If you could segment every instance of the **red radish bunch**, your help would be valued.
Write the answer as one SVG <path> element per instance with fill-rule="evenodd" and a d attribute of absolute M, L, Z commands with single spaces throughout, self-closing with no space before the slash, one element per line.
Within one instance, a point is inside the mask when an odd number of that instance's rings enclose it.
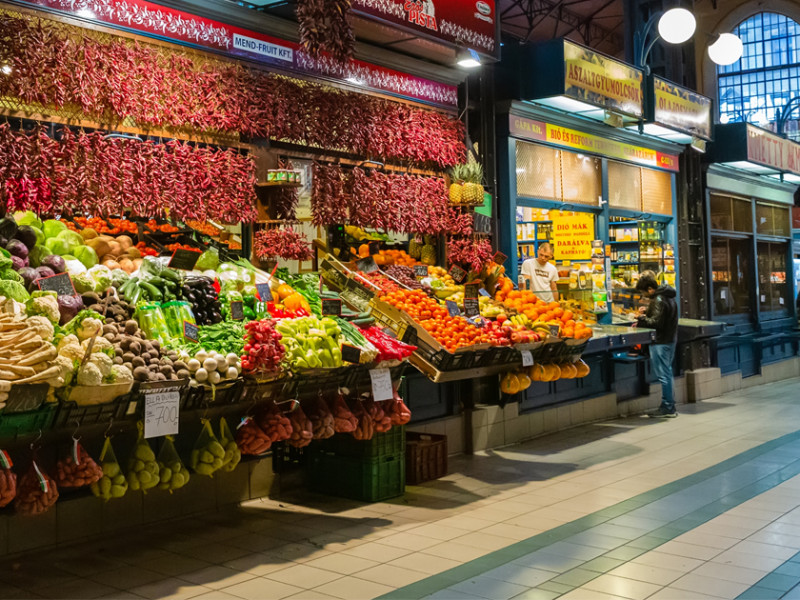
<path fill-rule="evenodd" d="M 274 321 L 267 319 L 257 321 L 251 321 L 245 324 L 245 329 L 248 335 L 241 362 L 243 372 L 250 374 L 265 373 L 277 371 L 285 352 L 280 342 L 282 335 L 274 329 Z"/>

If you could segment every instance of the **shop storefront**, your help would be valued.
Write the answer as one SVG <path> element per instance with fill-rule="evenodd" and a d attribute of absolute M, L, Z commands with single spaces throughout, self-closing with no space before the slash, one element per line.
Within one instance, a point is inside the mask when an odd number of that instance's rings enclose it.
<path fill-rule="evenodd" d="M 739 370 L 745 376 L 759 373 L 763 365 L 794 356 L 797 352 L 796 288 L 793 257 L 792 212 L 798 177 L 800 145 L 748 124 L 739 123 L 717 126 L 715 141 L 709 156 L 710 163 L 706 176 L 710 285 L 708 292 L 713 320 L 729 323 L 729 334 L 720 339 L 718 346 L 718 362 L 723 374 Z"/>
<path fill-rule="evenodd" d="M 0 555 L 69 540 L 77 528 L 54 514 L 93 512 L 101 515 L 86 536 L 269 494 L 274 473 L 303 463 L 319 492 L 371 501 L 402 495 L 405 483 L 405 429 L 427 389 L 417 386 L 449 369 L 485 363 L 497 372 L 520 367 L 509 332 L 465 320 L 489 309 L 465 283 L 477 279 L 493 259 L 490 229 L 474 227 L 474 211 L 485 199 L 479 165 L 465 165 L 464 125 L 457 119 L 459 73 L 449 66 L 379 53 L 380 65 L 352 58 L 343 65 L 276 36 L 141 1 L 117 7 L 100 3 L 92 13 L 62 2 L 0 6 L 0 28 L 15 34 L 0 39 L 0 148 L 0 199 L 3 203 L 0 336 Z M 496 52 L 494 16 L 481 14 L 476 51 L 491 60 Z M 422 403 L 417 420 L 453 412 L 454 398 L 441 383 L 443 408 Z M 428 36 L 420 44 L 455 58 L 457 42 Z M 413 353 L 434 369 L 403 380 Z M 448 315 L 442 299 L 459 294 L 455 314 Z M 40 515 L 31 536 L 20 515 Z M 230 7 L 230 18 L 241 25 L 243 7 Z M 443 174 L 460 166 L 450 190 Z M 362 27 L 378 14 L 359 10 Z"/>
<path fill-rule="evenodd" d="M 516 259 L 507 268 L 519 282 L 522 263 L 535 258 L 538 246 L 545 241 L 553 243 L 559 296 L 594 326 L 595 334 L 630 338 L 629 346 L 635 345 L 639 336 L 626 328 L 642 302 L 634 289 L 641 271 L 652 270 L 659 281 L 677 287 L 676 232 L 675 211 L 678 156 L 683 149 L 668 134 L 662 139 L 637 131 L 646 118 L 642 71 L 565 40 L 555 40 L 518 56 L 520 69 L 531 71 L 519 77 L 520 89 L 498 119 L 500 170 L 499 241 L 504 253 Z M 578 387 L 564 381 L 545 389 L 539 386 L 530 389 L 520 408 L 531 408 L 614 390 L 622 397 L 638 395 L 647 376 L 647 365 L 618 345 L 617 351 L 593 354 L 595 380 L 583 380 Z"/>

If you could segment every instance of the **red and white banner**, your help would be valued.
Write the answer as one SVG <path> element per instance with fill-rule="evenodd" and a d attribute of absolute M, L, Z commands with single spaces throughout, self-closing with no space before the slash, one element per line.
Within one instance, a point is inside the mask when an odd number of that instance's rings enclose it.
<path fill-rule="evenodd" d="M 385 21 L 404 29 L 453 44 L 461 44 L 483 54 L 499 58 L 499 44 L 497 40 L 497 18 L 495 0 L 353 0 L 352 5 L 355 13 Z"/>
<path fill-rule="evenodd" d="M 24 0 L 24 3 L 126 29 L 136 33 L 211 50 L 269 65 L 290 72 L 345 82 L 420 101 L 450 108 L 458 106 L 457 87 L 428 80 L 354 59 L 344 66 L 326 55 L 316 59 L 304 52 L 299 44 L 201 17 L 143 0 Z M 453 4 L 458 4 L 458 0 L 449 0 Z"/>

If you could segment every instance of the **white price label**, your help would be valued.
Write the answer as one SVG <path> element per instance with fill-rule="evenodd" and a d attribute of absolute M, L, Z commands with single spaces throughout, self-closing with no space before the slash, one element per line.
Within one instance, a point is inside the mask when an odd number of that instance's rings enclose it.
<path fill-rule="evenodd" d="M 785 301 L 784 302 L 784 298 L 780 298 L 779 300 L 779 304 L 782 305 L 784 305 Z"/>
<path fill-rule="evenodd" d="M 389 400 L 393 398 L 393 390 L 391 378 L 391 374 L 389 369 L 371 369 L 370 374 L 373 396 L 375 401 Z"/>
<path fill-rule="evenodd" d="M 765 303 L 766 301 L 766 297 L 765 295 L 761 295 L 760 298 L 761 303 Z"/>
<path fill-rule="evenodd" d="M 151 438 L 179 434 L 179 414 L 180 394 L 178 390 L 155 391 L 145 394 L 145 405 L 144 438 Z"/>
<path fill-rule="evenodd" d="M 534 363 L 533 357 L 531 351 L 527 350 L 521 350 L 522 360 L 522 367 L 531 367 Z"/>

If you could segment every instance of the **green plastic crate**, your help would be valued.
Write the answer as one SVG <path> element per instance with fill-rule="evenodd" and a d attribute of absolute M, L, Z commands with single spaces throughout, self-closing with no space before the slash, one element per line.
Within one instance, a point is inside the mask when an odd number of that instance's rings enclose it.
<path fill-rule="evenodd" d="M 46 431 L 50 429 L 55 417 L 58 405 L 54 403 L 46 403 L 40 408 L 34 411 L 19 413 L 10 413 L 0 412 L 0 441 L 12 440 L 20 436 Z"/>
<path fill-rule="evenodd" d="M 364 459 L 339 456 L 322 452 L 316 452 L 310 457 L 308 466 L 309 484 L 312 490 L 329 495 L 368 502 L 374 502 L 396 497 L 404 494 L 405 484 L 405 454 L 399 454 L 371 459 Z"/>
<path fill-rule="evenodd" d="M 377 458 L 396 455 L 405 453 L 405 445 L 406 439 L 405 426 L 393 426 L 390 430 L 384 433 L 377 433 L 369 440 L 357 440 L 350 434 L 337 434 L 327 439 L 315 443 L 321 451 L 339 456 L 355 458 Z"/>

